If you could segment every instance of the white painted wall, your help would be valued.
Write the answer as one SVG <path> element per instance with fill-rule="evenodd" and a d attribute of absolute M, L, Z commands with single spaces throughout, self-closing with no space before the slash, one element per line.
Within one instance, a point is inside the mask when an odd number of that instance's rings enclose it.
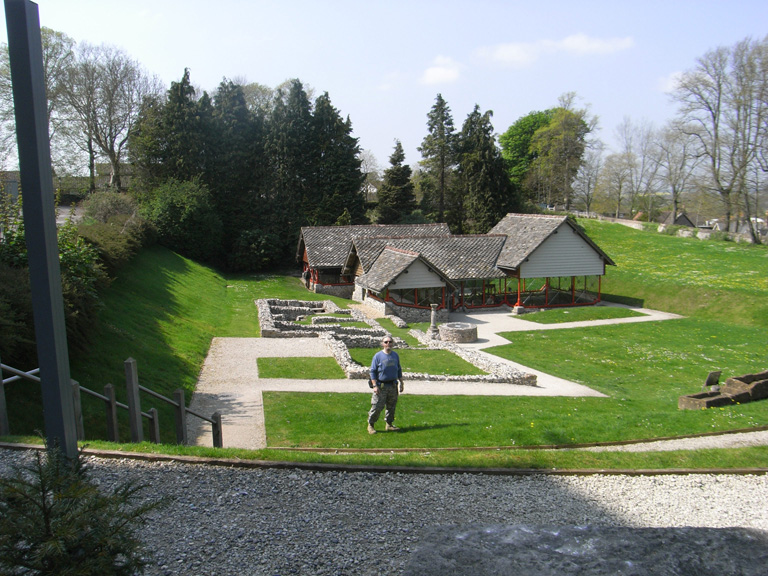
<path fill-rule="evenodd" d="M 405 289 L 420 288 L 441 287 L 446 284 L 439 275 L 432 271 L 420 260 L 415 260 L 407 270 L 407 273 L 403 272 L 394 282 L 389 285 L 389 289 Z"/>
<path fill-rule="evenodd" d="M 520 267 L 520 278 L 536 278 L 566 276 L 603 275 L 605 271 L 604 262 L 597 252 L 568 225 L 564 223 L 558 228 L 557 233 L 552 235 L 529 256 L 528 261 L 523 262 Z"/>

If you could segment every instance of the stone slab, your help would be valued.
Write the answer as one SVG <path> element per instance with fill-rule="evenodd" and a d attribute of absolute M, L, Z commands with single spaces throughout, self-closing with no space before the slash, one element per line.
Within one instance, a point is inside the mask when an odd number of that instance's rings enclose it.
<path fill-rule="evenodd" d="M 756 529 L 738 528 L 644 528 L 584 526 L 475 525 L 431 528 L 426 529 L 420 544 L 409 559 L 404 572 L 404 576 L 565 576 L 569 575 L 610 576 L 618 575 L 633 576 L 722 576 L 726 575 L 763 576 L 768 572 L 768 532 Z"/>

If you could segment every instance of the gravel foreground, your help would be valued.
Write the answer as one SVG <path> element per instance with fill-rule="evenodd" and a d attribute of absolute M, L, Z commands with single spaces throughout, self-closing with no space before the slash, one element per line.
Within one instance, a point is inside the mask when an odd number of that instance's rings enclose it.
<path fill-rule="evenodd" d="M 348 472 L 317 472 L 287 469 L 250 469 L 163 462 L 103 459 L 85 457 L 92 478 L 106 490 L 128 479 L 148 485 L 143 494 L 145 498 L 172 497 L 171 505 L 153 514 L 141 533 L 154 560 L 146 575 L 346 575 L 403 574 L 411 553 L 417 549 L 425 532 L 435 527 L 493 524 L 517 525 L 647 527 L 741 527 L 768 530 L 768 475 L 550 476 L 494 476 L 470 474 L 419 474 Z M 0 450 L 0 474 L 7 474 L 10 466 L 30 457 L 31 451 Z"/>

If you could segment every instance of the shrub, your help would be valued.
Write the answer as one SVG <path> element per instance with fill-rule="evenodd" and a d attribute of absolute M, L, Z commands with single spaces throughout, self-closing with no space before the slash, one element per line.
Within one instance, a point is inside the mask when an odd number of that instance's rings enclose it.
<path fill-rule="evenodd" d="M 79 236 L 76 224 L 69 222 L 59 228 L 58 238 L 63 297 L 64 301 L 69 345 L 77 349 L 84 349 L 90 329 L 96 321 L 96 315 L 100 302 L 98 290 L 108 285 L 108 278 L 100 261 L 98 250 Z"/>
<path fill-rule="evenodd" d="M 146 203 L 142 209 L 143 213 L 156 227 L 160 243 L 184 256 L 198 260 L 210 262 L 215 261 L 221 250 L 223 233 L 222 224 L 216 210 L 207 186 L 197 179 L 190 181 L 181 181 L 171 179 L 149 193 Z"/>
<path fill-rule="evenodd" d="M 137 208 L 132 198 L 125 194 L 111 191 L 98 191 L 90 195 L 83 203 L 83 212 L 86 219 L 94 220 L 103 223 L 107 223 L 112 217 L 120 215 L 125 216 L 130 216 L 136 213 Z"/>
<path fill-rule="evenodd" d="M 139 215 L 135 213 L 130 215 L 126 214 L 119 214 L 111 216 L 106 222 L 94 221 L 79 224 L 78 233 L 97 249 L 101 260 L 110 276 L 129 261 L 143 247 L 154 243 L 156 234 L 151 224 Z"/>
<path fill-rule="evenodd" d="M 160 499 L 141 503 L 139 497 L 144 487 L 127 482 L 119 485 L 109 494 L 103 494 L 89 478 L 80 452 L 72 462 L 56 447 L 47 447 L 45 453 L 37 453 L 31 464 L 15 466 L 10 478 L 0 478 L 0 573 L 49 575 L 76 574 L 84 576 L 109 574 L 130 575 L 143 572 L 147 562 L 140 541 L 135 534 L 136 528 L 147 522 L 147 513 L 165 503 Z"/>

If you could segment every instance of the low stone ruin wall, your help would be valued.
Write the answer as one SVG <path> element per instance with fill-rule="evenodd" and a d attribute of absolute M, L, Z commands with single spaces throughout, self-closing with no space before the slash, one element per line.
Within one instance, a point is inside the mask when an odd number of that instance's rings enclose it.
<path fill-rule="evenodd" d="M 735 404 L 742 404 L 768 398 L 768 371 L 729 378 L 716 390 L 697 393 L 678 397 L 678 409 L 700 409 L 727 406 Z"/>
<path fill-rule="evenodd" d="M 490 374 L 486 376 L 452 376 L 443 378 L 434 376 L 419 377 L 419 379 L 442 379 L 454 381 L 477 381 L 506 383 L 531 386 L 537 386 L 537 375 L 524 372 L 490 355 L 477 350 L 462 347 L 455 343 L 430 339 L 423 331 L 412 329 L 408 333 L 418 339 L 420 343 L 431 349 L 444 349 L 449 351 L 484 371 Z"/>
<path fill-rule="evenodd" d="M 310 289 L 316 293 L 339 297 L 347 299 L 351 299 L 354 291 L 354 285 L 335 285 L 313 284 Z"/>
<path fill-rule="evenodd" d="M 349 353 L 349 348 L 379 348 L 382 338 L 387 332 L 375 320 L 367 318 L 357 310 L 350 310 L 350 320 L 367 322 L 372 328 L 356 328 L 343 326 L 343 319 L 329 319 L 342 321 L 334 323 L 314 322 L 320 318 L 313 318 L 313 325 L 298 325 L 283 318 L 316 314 L 320 310 L 337 313 L 347 313 L 330 301 L 319 302 L 288 301 L 271 299 L 261 299 L 256 302 L 258 310 L 262 337 L 290 338 L 295 337 L 318 337 L 325 341 L 336 361 L 349 379 L 368 379 L 370 367 L 362 366 L 353 361 Z M 536 386 L 536 376 L 519 370 L 480 352 L 463 348 L 454 343 L 431 340 L 420 330 L 411 330 L 410 334 L 429 348 L 448 350 L 489 374 L 458 376 L 434 375 L 418 373 L 405 373 L 403 378 L 415 380 L 482 382 L 505 383 Z M 406 321 L 396 316 L 388 316 L 399 327 L 407 327 Z M 395 338 L 396 348 L 409 348 L 402 339 Z"/>

